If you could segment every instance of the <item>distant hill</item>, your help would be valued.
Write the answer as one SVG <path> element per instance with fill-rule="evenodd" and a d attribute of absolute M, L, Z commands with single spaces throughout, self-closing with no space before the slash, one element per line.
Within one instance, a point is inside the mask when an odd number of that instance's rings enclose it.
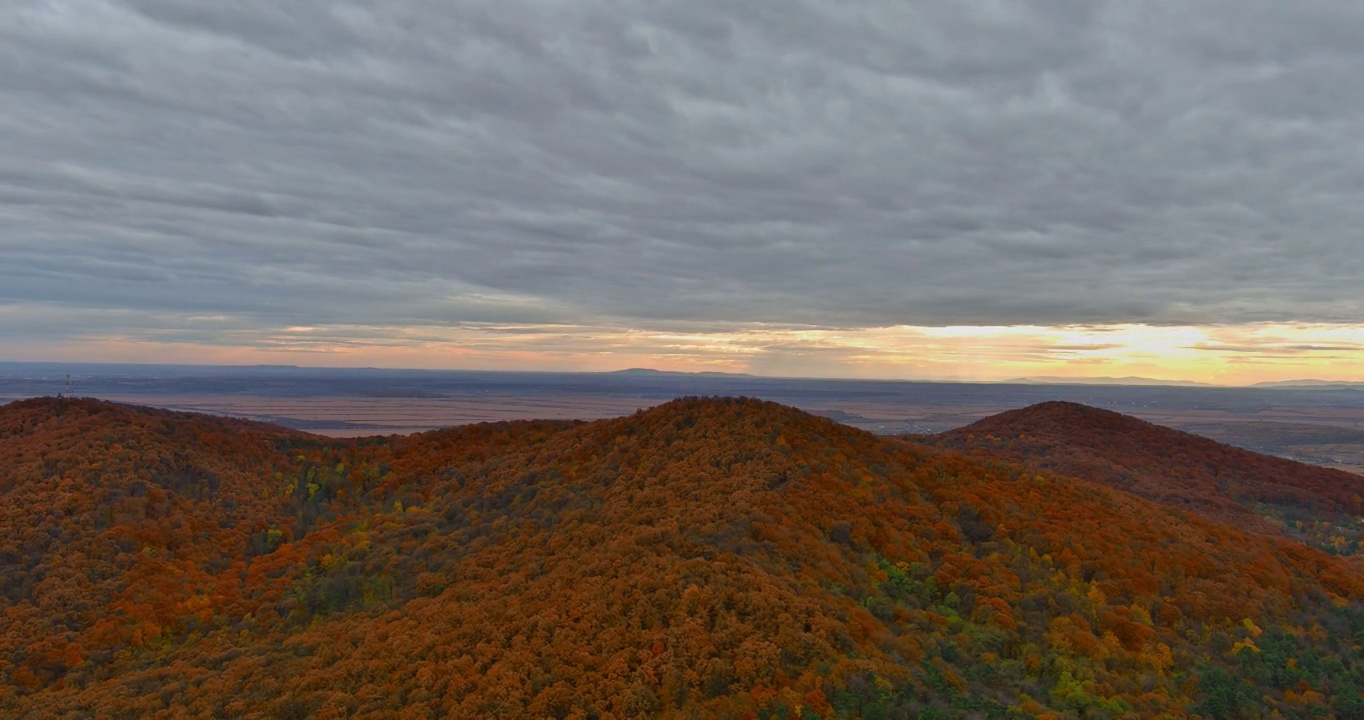
<path fill-rule="evenodd" d="M 1329 381 L 1309 379 L 1277 381 L 1258 383 L 1252 386 L 1257 388 L 1280 389 L 1357 389 L 1364 390 L 1364 382 L 1334 381 Z"/>
<path fill-rule="evenodd" d="M 935 446 L 971 451 L 1093 481 L 1244 527 L 1276 532 L 1282 530 L 1301 537 L 1315 527 L 1299 528 L 1294 524 L 1304 520 L 1354 526 L 1359 515 L 1364 514 L 1364 477 L 1331 469 L 1256 453 L 1103 409 L 1067 402 L 1048 402 L 992 416 L 978 422 L 921 440 Z M 1328 533 L 1324 541 L 1346 540 L 1352 549 L 1358 545 L 1357 537 Z"/>
<path fill-rule="evenodd" d="M 744 373 L 733 373 L 710 371 L 691 372 L 673 371 L 667 371 L 645 368 L 631 368 L 603 373 L 607 375 L 634 377 L 649 377 L 654 376 L 671 377 L 754 377 Z"/>
<path fill-rule="evenodd" d="M 0 581 L 0 714 L 9 717 L 575 717 L 892 718 L 1361 716 L 1364 658 L 1353 638 L 1364 632 L 1364 574 L 1350 561 L 1273 534 L 1253 533 L 1099 484 L 1016 464 L 885 439 L 783 406 L 754 400 L 690 398 L 610 421 L 483 424 L 404 437 L 331 440 L 266 426 L 89 401 L 33 400 L 0 407 Z"/>
<path fill-rule="evenodd" d="M 1071 377 L 1040 376 L 1011 379 L 1003 382 L 1016 384 L 1092 385 L 1131 386 L 1165 386 L 1188 387 L 1213 387 L 1209 384 L 1191 381 L 1165 380 L 1132 376 L 1122 377 Z"/>

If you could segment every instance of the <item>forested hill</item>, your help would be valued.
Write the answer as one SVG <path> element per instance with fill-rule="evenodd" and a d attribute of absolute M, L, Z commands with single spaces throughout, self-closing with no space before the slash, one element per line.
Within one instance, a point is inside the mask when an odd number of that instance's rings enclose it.
<path fill-rule="evenodd" d="M 45 400 L 0 406 L 0 546 L 5 592 L 0 604 L 0 714 L 31 717 L 897 717 L 1256 717 L 1361 716 L 1364 576 L 1347 561 L 1279 536 L 1248 532 L 1099 484 L 881 438 L 782 406 L 747 399 L 684 399 L 615 421 L 477 425 L 402 438 L 334 440 L 251 424 L 87 401 Z"/>
<path fill-rule="evenodd" d="M 1110 411 L 1067 402 L 1049 402 L 999 414 L 942 434 L 916 440 L 937 447 L 952 448 L 1083 478 L 1247 528 L 1287 534 L 1341 554 L 1358 553 L 1364 528 L 1357 518 L 1364 514 L 1364 477 L 1336 470 L 1256 453 Z"/>

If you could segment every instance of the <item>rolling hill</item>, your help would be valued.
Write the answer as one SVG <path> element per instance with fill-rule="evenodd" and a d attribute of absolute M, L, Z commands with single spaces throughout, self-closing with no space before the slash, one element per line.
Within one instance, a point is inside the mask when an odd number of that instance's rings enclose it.
<path fill-rule="evenodd" d="M 739 717 L 758 718 L 1141 717 L 1362 716 L 1364 575 L 1349 561 L 1272 533 L 1254 532 L 1083 479 L 874 436 L 780 405 L 751 400 L 690 398 L 610 421 L 482 424 L 400 438 L 332 440 L 262 425 L 89 401 L 32 400 L 0 407 L 0 523 L 5 593 L 0 603 L 0 713 L 26 717 Z"/>
<path fill-rule="evenodd" d="M 1364 512 L 1364 477 L 1336 470 L 1255 453 L 1114 412 L 1067 402 L 1048 402 L 1000 414 L 920 441 L 936 447 L 956 449 L 1086 479 L 1246 528 L 1269 532 L 1282 532 L 1333 551 L 1351 554 L 1358 552 L 1364 526 L 1358 519 Z"/>

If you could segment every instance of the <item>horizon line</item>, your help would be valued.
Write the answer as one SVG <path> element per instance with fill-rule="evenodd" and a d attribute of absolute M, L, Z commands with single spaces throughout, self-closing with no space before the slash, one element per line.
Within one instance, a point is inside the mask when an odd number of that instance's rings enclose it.
<path fill-rule="evenodd" d="M 1299 383 L 1307 385 L 1360 385 L 1364 382 L 1349 380 L 1327 380 L 1316 378 L 1297 378 L 1240 385 L 1188 380 L 1175 380 L 1145 376 L 1026 376 L 995 380 L 945 379 L 886 377 L 881 378 L 805 375 L 773 375 L 749 372 L 661 370 L 642 366 L 633 366 L 610 370 L 510 370 L 467 368 L 425 368 L 386 366 L 340 366 L 257 363 L 139 362 L 49 360 L 9 360 L 0 360 L 0 365 L 22 365 L 199 368 L 284 369 L 319 371 L 387 371 L 425 373 L 450 373 L 604 375 L 640 372 L 685 376 L 723 376 L 778 380 L 816 380 L 846 382 L 896 382 L 903 383 L 1017 385 L 1025 384 L 1058 385 L 1076 384 L 1127 387 L 1136 386 L 1229 389 L 1250 389 Z M 1101 382 L 1106 380 L 1132 380 L 1141 382 Z"/>

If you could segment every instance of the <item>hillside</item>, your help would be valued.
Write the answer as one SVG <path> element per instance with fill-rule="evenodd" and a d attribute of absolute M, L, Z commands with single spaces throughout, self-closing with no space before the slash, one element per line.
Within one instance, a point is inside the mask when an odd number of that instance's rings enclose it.
<path fill-rule="evenodd" d="M 781 406 L 752 400 L 686 399 L 608 422 L 480 425 L 413 436 L 336 441 L 258 425 L 85 401 L 37 400 L 0 407 L 0 538 L 6 538 L 5 585 L 0 656 L 0 714 L 34 717 L 989 717 L 1089 717 L 1362 715 L 1364 576 L 1347 561 L 1274 535 L 1252 533 L 1093 483 L 881 438 Z"/>
<path fill-rule="evenodd" d="M 217 590 L 222 572 L 249 559 L 271 519 L 287 511 L 285 501 L 267 479 L 288 465 L 282 448 L 305 437 L 279 428 L 218 418 L 178 414 L 86 401 L 32 400 L 0 407 L 0 550 L 5 611 L 0 617 L 0 639 L 23 660 L 12 665 L 0 655 L 0 668 L 18 685 L 40 685 L 61 678 L 71 666 L 106 663 L 114 647 L 140 644 L 191 611 L 197 597 Z"/>
<path fill-rule="evenodd" d="M 918 440 L 932 446 L 962 450 L 1098 482 L 1143 497 L 1197 512 L 1207 517 L 1266 532 L 1282 532 L 1342 554 L 1358 553 L 1364 528 L 1357 518 L 1364 513 L 1364 477 L 1256 453 L 1113 412 L 1068 402 L 1047 402 L 989 417 L 967 426 Z"/>

